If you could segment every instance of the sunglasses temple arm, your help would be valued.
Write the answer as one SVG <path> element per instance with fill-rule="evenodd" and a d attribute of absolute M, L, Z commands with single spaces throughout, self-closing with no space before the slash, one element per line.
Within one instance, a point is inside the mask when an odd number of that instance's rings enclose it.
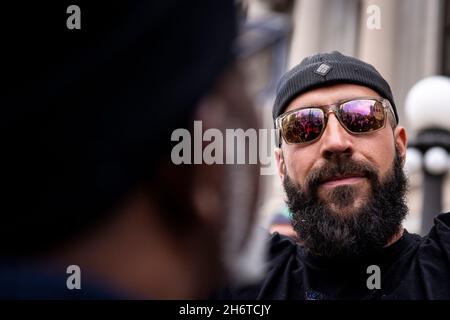
<path fill-rule="evenodd" d="M 275 128 L 275 144 L 279 149 L 281 146 L 281 130 L 277 128 Z"/>
<path fill-rule="evenodd" d="M 279 149 L 281 146 L 281 139 L 282 139 L 281 135 L 281 131 L 279 122 L 279 118 L 276 118 L 275 121 L 275 144 Z"/>
<path fill-rule="evenodd" d="M 390 115 L 390 117 L 388 117 L 388 119 L 391 123 L 391 124 L 394 128 L 397 127 L 398 124 L 397 119 L 393 110 L 393 108 L 389 100 L 385 99 L 385 105 L 387 110 Z"/>

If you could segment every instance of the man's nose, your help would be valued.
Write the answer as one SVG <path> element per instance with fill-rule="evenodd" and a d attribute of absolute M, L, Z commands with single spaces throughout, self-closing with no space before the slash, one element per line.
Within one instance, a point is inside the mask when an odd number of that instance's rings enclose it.
<path fill-rule="evenodd" d="M 327 125 L 323 134 L 321 138 L 321 148 L 320 152 L 323 158 L 329 159 L 333 157 L 342 154 L 352 155 L 353 151 L 353 141 L 354 137 L 349 133 L 346 130 L 340 123 L 336 117 L 334 113 L 330 112 Z"/>

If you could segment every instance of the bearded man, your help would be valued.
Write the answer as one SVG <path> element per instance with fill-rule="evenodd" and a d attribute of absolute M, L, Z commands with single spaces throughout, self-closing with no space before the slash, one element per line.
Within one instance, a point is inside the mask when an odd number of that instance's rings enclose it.
<path fill-rule="evenodd" d="M 374 67 L 355 58 L 333 52 L 310 56 L 283 76 L 279 84 L 273 110 L 273 118 L 279 133 L 278 147 L 275 151 L 279 174 L 287 196 L 287 203 L 292 214 L 294 228 L 298 235 L 297 241 L 277 234 L 270 237 L 271 257 L 266 276 L 261 283 L 243 288 L 228 288 L 221 293 L 224 298 L 256 299 L 450 299 L 450 212 L 435 217 L 433 229 L 424 237 L 409 233 L 401 224 L 408 212 L 406 202 L 407 180 L 402 169 L 405 161 L 407 138 L 405 129 L 397 124 L 399 119 L 392 93 L 388 84 Z"/>

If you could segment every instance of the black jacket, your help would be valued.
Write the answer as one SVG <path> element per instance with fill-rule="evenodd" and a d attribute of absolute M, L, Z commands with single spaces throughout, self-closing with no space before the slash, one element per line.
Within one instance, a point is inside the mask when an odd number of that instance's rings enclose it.
<path fill-rule="evenodd" d="M 334 299 L 450 299 L 450 212 L 440 215 L 435 218 L 433 227 L 427 236 L 423 237 L 405 231 L 402 237 L 396 243 L 377 252 L 371 252 L 352 261 L 337 261 L 320 259 L 309 256 L 290 238 L 276 234 L 270 236 L 270 256 L 267 274 L 260 283 L 242 288 L 228 287 L 220 292 L 218 299 Z M 381 289 L 369 289 L 367 285 L 368 278 L 374 274 L 366 269 L 373 264 L 379 267 Z"/>

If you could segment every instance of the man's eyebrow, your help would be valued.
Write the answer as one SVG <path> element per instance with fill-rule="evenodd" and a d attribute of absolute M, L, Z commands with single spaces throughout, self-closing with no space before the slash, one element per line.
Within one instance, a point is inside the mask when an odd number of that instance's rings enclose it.
<path fill-rule="evenodd" d="M 316 108 L 326 106 L 332 105 L 338 103 L 336 102 L 337 103 L 327 104 L 306 104 L 297 106 L 294 108 L 286 112 L 289 112 L 302 109 L 309 108 Z"/>
<path fill-rule="evenodd" d="M 322 107 L 336 105 L 340 103 L 354 99 L 373 98 L 383 99 L 384 98 L 379 95 L 368 95 L 366 96 L 359 96 L 355 97 L 355 96 L 352 97 L 342 98 L 332 103 L 324 104 L 306 104 L 297 106 L 294 108 L 286 112 L 307 108 Z"/>
<path fill-rule="evenodd" d="M 331 103 L 314 103 L 304 104 L 294 107 L 296 108 L 291 109 L 291 111 L 300 109 L 309 108 L 329 106 L 337 104 L 343 101 L 353 99 L 352 97 L 347 97 L 349 98 L 343 98 L 335 101 Z"/>

